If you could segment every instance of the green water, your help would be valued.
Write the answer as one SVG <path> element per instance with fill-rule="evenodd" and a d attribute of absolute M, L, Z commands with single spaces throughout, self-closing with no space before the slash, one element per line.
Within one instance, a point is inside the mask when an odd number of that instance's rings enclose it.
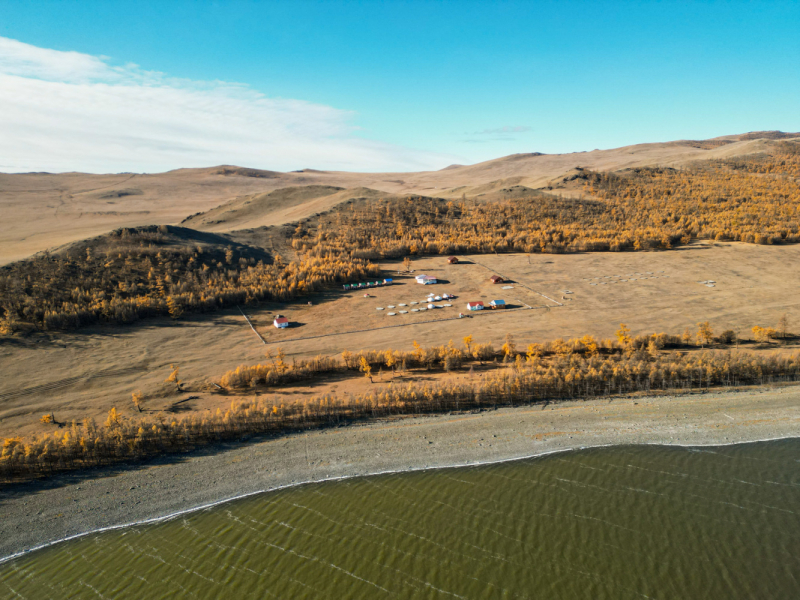
<path fill-rule="evenodd" d="M 37 599 L 50 598 L 558 598 L 616 599 L 633 598 L 800 598 L 800 439 L 711 448 L 623 447 L 579 451 L 495 465 L 380 476 L 307 485 L 243 499 L 166 522 L 96 534 L 41 550 L 0 566 L 0 597 Z"/>

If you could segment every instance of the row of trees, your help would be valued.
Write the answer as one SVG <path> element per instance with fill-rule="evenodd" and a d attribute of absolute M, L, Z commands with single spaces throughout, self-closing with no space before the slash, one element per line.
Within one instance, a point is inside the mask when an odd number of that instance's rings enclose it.
<path fill-rule="evenodd" d="M 379 369 L 392 373 L 416 369 L 451 371 L 461 368 L 465 363 L 494 361 L 513 362 L 520 356 L 527 359 L 577 354 L 589 357 L 599 354 L 631 354 L 635 352 L 648 352 L 655 354 L 668 345 L 677 346 L 684 344 L 680 336 L 669 336 L 663 333 L 644 336 L 630 337 L 626 326 L 622 325 L 617 339 L 598 340 L 590 335 L 568 340 L 559 339 L 542 343 L 529 344 L 526 348 L 518 350 L 512 335 L 508 335 L 499 352 L 491 343 L 476 343 L 470 335 L 463 338 L 463 345 L 457 345 L 451 340 L 448 344 L 424 348 L 415 341 L 412 350 L 362 350 L 357 352 L 343 351 L 340 357 L 318 356 L 308 360 L 293 360 L 291 364 L 286 362 L 283 350 L 279 347 L 275 353 L 267 352 L 267 361 L 253 365 L 242 365 L 224 374 L 219 381 L 220 387 L 230 390 L 240 390 L 262 387 L 274 387 L 307 380 L 336 372 L 359 371 L 371 379 L 373 372 Z"/>
<path fill-rule="evenodd" d="M 378 350 L 344 351 L 339 359 L 329 356 L 318 356 L 308 360 L 297 360 L 287 363 L 284 350 L 267 351 L 265 362 L 253 365 L 242 365 L 225 373 L 218 382 L 221 387 L 230 390 L 240 390 L 279 386 L 344 371 L 359 371 L 372 380 L 373 372 L 385 369 L 393 374 L 399 370 L 418 369 L 452 371 L 461 368 L 465 363 L 494 361 L 513 362 L 520 357 L 525 360 L 578 355 L 590 358 L 596 355 L 632 355 L 657 357 L 663 350 L 693 347 L 705 347 L 715 343 L 724 346 L 737 345 L 741 338 L 732 330 L 726 330 L 716 335 L 708 321 L 697 323 L 696 330 L 688 328 L 680 335 L 657 334 L 633 336 L 626 324 L 620 324 L 614 339 L 598 339 L 590 335 L 566 340 L 561 338 L 541 343 L 533 343 L 519 349 L 512 336 L 508 336 L 498 352 L 491 343 L 476 343 L 471 335 L 464 337 L 461 344 L 455 344 L 452 339 L 448 344 L 424 348 L 415 341 L 410 351 L 388 349 Z M 757 343 L 787 336 L 788 317 L 783 316 L 778 323 L 778 328 L 754 326 L 752 330 Z"/>
<path fill-rule="evenodd" d="M 571 341 L 584 351 L 543 358 L 536 348 L 529 347 L 526 356 L 516 353 L 511 366 L 465 381 L 446 379 L 436 383 L 396 385 L 381 388 L 377 391 L 345 397 L 326 395 L 290 403 L 264 398 L 231 403 L 229 408 L 181 417 L 123 416 L 113 408 L 102 426 L 89 417 L 80 424 L 74 422 L 63 430 L 26 440 L 15 437 L 5 439 L 0 454 L 0 477 L 7 479 L 51 474 L 59 471 L 139 459 L 166 452 L 186 451 L 197 446 L 251 434 L 297 430 L 366 418 L 525 404 L 539 401 L 604 396 L 612 394 L 661 390 L 689 390 L 708 387 L 793 381 L 800 379 L 800 355 L 782 356 L 723 351 L 673 352 L 653 355 L 640 349 L 607 354 L 591 351 L 593 343 Z M 513 342 L 507 341 L 504 356 L 511 356 Z"/>
<path fill-rule="evenodd" d="M 772 146 L 771 153 L 733 161 L 706 162 L 684 170 L 652 168 L 634 170 L 625 174 L 582 172 L 576 177 L 584 182 L 587 193 L 596 199 L 570 199 L 541 194 L 505 202 L 458 201 L 413 197 L 375 202 L 355 201 L 299 225 L 291 238 L 295 250 L 320 257 L 332 252 L 372 259 L 424 254 L 515 252 L 632 251 L 654 248 L 668 249 L 695 239 L 734 240 L 763 244 L 800 242 L 800 184 L 797 179 L 800 143 L 782 142 Z"/>
<path fill-rule="evenodd" d="M 374 277 L 379 273 L 378 267 L 364 260 L 345 256 L 319 255 L 286 264 L 278 255 L 273 262 L 258 249 L 245 246 L 201 242 L 189 245 L 174 232 L 181 228 L 153 227 L 121 230 L 93 242 L 78 254 L 74 251 L 40 256 L 0 268 L 0 327 L 6 332 L 12 331 L 18 322 L 31 323 L 48 330 L 73 329 L 96 322 L 129 323 L 143 317 L 169 315 L 176 318 L 185 312 L 200 312 L 266 300 L 285 301 L 300 297 L 334 283 Z"/>
<path fill-rule="evenodd" d="M 252 365 L 242 365 L 233 370 L 227 372 L 221 377 L 219 384 L 223 389 L 233 389 L 254 388 L 260 386 L 266 386 L 271 387 L 310 379 L 341 370 L 341 364 L 335 357 L 319 356 L 309 360 L 293 360 L 291 364 L 286 363 L 284 351 L 279 347 L 274 354 L 270 351 L 266 352 L 267 363 Z"/>

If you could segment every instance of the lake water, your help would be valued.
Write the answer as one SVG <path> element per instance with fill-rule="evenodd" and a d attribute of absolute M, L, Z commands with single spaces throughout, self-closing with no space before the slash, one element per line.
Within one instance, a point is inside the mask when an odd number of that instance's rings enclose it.
<path fill-rule="evenodd" d="M 710 448 L 639 446 L 583 450 L 493 465 L 378 476 L 306 485 L 235 501 L 166 522 L 95 534 L 41 550 L 0 566 L 0 597 L 37 599 L 52 598 L 507 598 L 665 599 L 800 598 L 800 439 Z"/>

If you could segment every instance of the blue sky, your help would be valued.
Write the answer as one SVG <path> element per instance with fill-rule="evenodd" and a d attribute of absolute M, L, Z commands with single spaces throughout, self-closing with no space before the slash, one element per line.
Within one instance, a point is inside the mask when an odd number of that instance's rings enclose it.
<path fill-rule="evenodd" d="M 231 163 L 282 170 L 307 167 L 355 170 L 414 170 L 477 162 L 516 152 L 568 152 L 685 138 L 698 139 L 762 129 L 800 130 L 800 2 L 214 2 L 27 2 L 0 2 L 0 97 L 0 170 L 156 171 L 179 167 Z"/>

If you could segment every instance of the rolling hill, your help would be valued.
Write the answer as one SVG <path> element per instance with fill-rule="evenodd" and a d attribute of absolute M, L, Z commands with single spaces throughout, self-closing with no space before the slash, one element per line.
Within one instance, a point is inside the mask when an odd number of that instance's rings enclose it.
<path fill-rule="evenodd" d="M 577 167 L 599 171 L 612 171 L 649 166 L 682 167 L 697 161 L 749 155 L 766 151 L 774 141 L 800 136 L 778 132 L 757 132 L 705 140 L 686 140 L 629 146 L 614 149 L 551 155 L 536 153 L 517 154 L 472 165 L 454 165 L 438 171 L 407 173 L 364 173 L 306 170 L 286 173 L 233 166 L 220 166 L 198 169 L 183 169 L 157 174 L 120 174 L 46 173 L 0 174 L 0 265 L 23 258 L 34 253 L 123 227 L 184 222 L 186 226 L 214 231 L 286 223 L 313 215 L 351 198 L 414 194 L 444 198 L 476 197 L 503 198 L 521 189 L 555 189 L 564 195 L 578 194 L 579 189 L 564 182 Z M 296 188 L 313 186 L 302 191 Z"/>
<path fill-rule="evenodd" d="M 305 218 L 329 210 L 340 203 L 355 199 L 376 199 L 394 197 L 394 195 L 363 187 L 347 189 L 333 186 L 310 185 L 282 188 L 271 192 L 248 195 L 236 198 L 210 210 L 193 215 L 183 220 L 181 224 L 187 227 L 209 231 L 229 231 L 239 229 L 279 225 Z"/>

